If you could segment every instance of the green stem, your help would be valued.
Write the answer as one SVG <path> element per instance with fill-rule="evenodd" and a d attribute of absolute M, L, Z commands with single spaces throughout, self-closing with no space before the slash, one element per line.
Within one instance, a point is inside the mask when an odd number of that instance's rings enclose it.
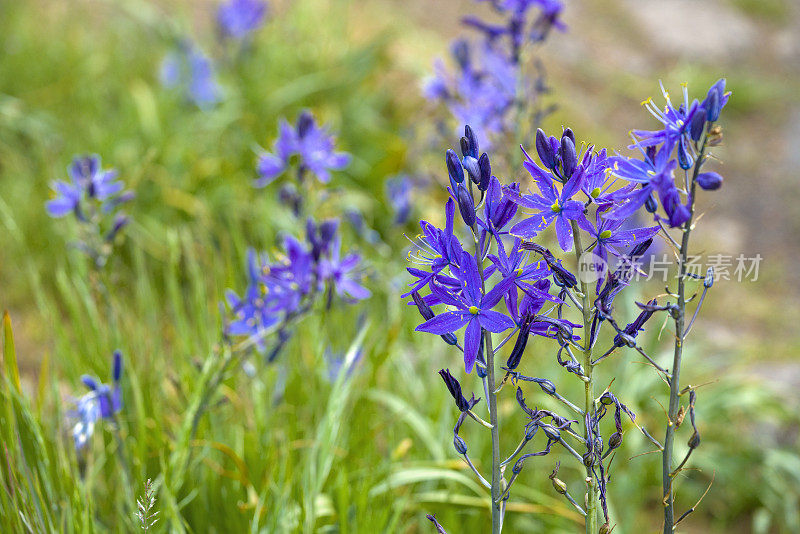
<path fill-rule="evenodd" d="M 482 329 L 486 359 L 487 401 L 489 412 L 489 422 L 491 426 L 492 454 L 491 499 L 492 533 L 497 534 L 501 533 L 503 520 L 500 500 L 503 494 L 505 483 L 501 470 L 501 464 L 496 386 L 495 388 L 495 367 L 491 333 Z M 483 293 L 486 293 L 483 269 L 483 256 L 477 236 L 477 229 L 473 228 L 473 232 L 475 240 L 476 262 L 481 280 Z"/>
<path fill-rule="evenodd" d="M 677 298 L 678 311 L 674 318 L 675 326 L 675 343 L 671 373 L 668 418 L 662 455 L 662 481 L 664 512 L 664 534 L 672 534 L 674 527 L 674 499 L 672 461 L 674 450 L 675 422 L 678 416 L 679 407 L 681 363 L 685 333 L 685 312 L 686 308 L 685 287 L 686 267 L 695 206 L 696 179 L 703 162 L 707 140 L 705 136 L 694 167 L 689 192 L 690 197 L 689 206 L 690 215 L 683 227 L 683 234 L 681 242 Z"/>
<path fill-rule="evenodd" d="M 593 379 L 592 348 L 589 336 L 592 321 L 591 308 L 592 304 L 589 295 L 590 288 L 588 283 L 581 280 L 583 324 L 584 339 L 583 366 L 586 379 L 584 383 L 584 413 L 590 415 L 594 413 L 594 384 Z M 586 501 L 587 502 L 585 528 L 586 534 L 598 534 L 598 517 L 599 487 L 591 467 L 586 467 L 587 490 Z M 581 244 L 580 231 L 576 221 L 572 221 L 573 239 L 576 257 L 579 269 L 581 255 L 584 251 Z M 591 439 L 591 430 L 584 421 L 584 439 Z"/>

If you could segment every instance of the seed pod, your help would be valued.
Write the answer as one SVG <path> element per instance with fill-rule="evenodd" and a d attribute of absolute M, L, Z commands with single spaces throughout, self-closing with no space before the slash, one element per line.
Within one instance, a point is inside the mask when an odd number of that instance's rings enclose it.
<path fill-rule="evenodd" d="M 690 438 L 688 442 L 688 446 L 692 449 L 699 447 L 700 443 L 700 438 L 699 434 L 696 430 Z"/>
<path fill-rule="evenodd" d="M 621 432 L 615 432 L 609 437 L 608 447 L 608 451 L 613 450 L 617 448 L 622 445 L 623 439 Z"/>
<path fill-rule="evenodd" d="M 551 425 L 547 424 L 540 424 L 540 426 L 548 438 L 553 441 L 560 441 L 561 437 L 560 430 L 559 430 Z"/>
<path fill-rule="evenodd" d="M 544 379 L 540 379 L 540 381 L 537 381 L 542 390 L 546 393 L 550 395 L 554 395 L 556 391 L 555 385 L 550 380 Z"/>
<path fill-rule="evenodd" d="M 454 439 L 454 447 L 457 452 L 462 455 L 466 454 L 467 450 L 467 446 L 465 441 L 459 436 L 455 434 Z"/>

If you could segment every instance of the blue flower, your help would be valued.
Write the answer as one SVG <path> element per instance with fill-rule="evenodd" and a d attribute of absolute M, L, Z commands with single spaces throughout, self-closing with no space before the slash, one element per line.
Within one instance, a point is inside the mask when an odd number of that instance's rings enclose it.
<path fill-rule="evenodd" d="M 114 419 L 115 415 L 123 409 L 120 384 L 122 372 L 122 359 L 120 351 L 115 351 L 113 355 L 112 372 L 112 386 L 104 384 L 92 377 L 87 375 L 82 376 L 81 380 L 90 391 L 76 400 L 76 409 L 69 414 L 77 420 L 72 431 L 76 449 L 81 449 L 86 445 L 93 434 L 96 423 L 102 419 Z"/>
<path fill-rule="evenodd" d="M 340 259 L 340 250 L 341 240 L 338 236 L 332 248 L 330 258 L 322 261 L 321 266 L 322 277 L 330 281 L 337 294 L 342 297 L 352 301 L 362 300 L 368 298 L 372 293 L 361 284 L 362 275 L 358 270 L 361 259 L 360 255 L 353 253 L 347 255 Z"/>
<path fill-rule="evenodd" d="M 411 213 L 411 193 L 413 186 L 411 179 L 405 175 L 400 175 L 387 180 L 385 184 L 385 196 L 391 207 L 394 214 L 394 220 L 395 224 L 401 225 L 406 223 Z"/>
<path fill-rule="evenodd" d="M 418 280 L 410 284 L 413 288 L 401 296 L 404 298 L 424 287 L 432 280 L 438 276 L 442 282 L 440 273 L 449 266 L 456 266 L 461 262 L 463 250 L 459 240 L 455 237 L 453 228 L 455 212 L 455 203 L 451 197 L 447 202 L 445 207 L 446 219 L 445 229 L 441 230 L 424 220 L 419 222 L 423 233 L 417 240 L 418 248 L 409 254 L 409 261 L 428 267 L 429 271 L 422 269 L 410 267 L 406 270 Z"/>
<path fill-rule="evenodd" d="M 121 203 L 131 199 L 131 195 L 127 194 L 118 199 L 111 198 L 124 190 L 124 183 L 117 180 L 118 174 L 114 169 L 102 170 L 100 157 L 96 155 L 75 157 L 68 167 L 70 182 L 56 181 L 53 185 L 56 192 L 56 198 L 47 202 L 46 207 L 48 214 L 53 217 L 58 218 L 73 213 L 81 220 L 85 220 L 90 214 L 86 213 L 86 208 L 82 209 L 82 202 L 89 200 L 100 201 L 102 212 L 108 213 Z"/>
<path fill-rule="evenodd" d="M 603 218 L 604 210 L 599 207 L 596 213 L 596 223 L 594 227 L 583 214 L 578 220 L 579 227 L 585 231 L 596 240 L 596 246 L 592 252 L 605 262 L 608 262 L 608 252 L 620 258 L 623 253 L 618 250 L 620 246 L 629 247 L 647 240 L 655 236 L 660 230 L 659 226 L 631 229 L 622 229 L 626 219 L 611 219 Z"/>
<path fill-rule="evenodd" d="M 161 82 L 167 89 L 181 89 L 187 99 L 202 109 L 208 109 L 221 100 L 221 89 L 217 83 L 212 61 L 194 44 L 188 41 L 183 41 L 177 49 L 169 53 L 162 62 L 161 71 Z"/>
<path fill-rule="evenodd" d="M 261 26 L 265 20 L 268 6 L 266 1 L 260 0 L 229 0 L 220 5 L 217 12 L 217 21 L 224 35 L 239 39 L 243 38 Z"/>
<path fill-rule="evenodd" d="M 417 327 L 416 330 L 440 335 L 456 332 L 466 325 L 464 344 L 464 358 L 466 371 L 470 373 L 478 356 L 478 352 L 481 342 L 481 330 L 484 329 L 490 332 L 499 333 L 514 327 L 514 321 L 501 313 L 491 310 L 514 283 L 514 277 L 507 277 L 494 286 L 491 290 L 484 294 L 475 259 L 468 252 L 463 252 L 462 268 L 458 270 L 463 289 L 459 295 L 454 295 L 434 283 L 430 284 L 431 291 L 442 303 L 454 307 L 455 311 L 449 311 L 436 316 Z"/>
<path fill-rule="evenodd" d="M 578 165 L 559 193 L 554 184 L 555 177 L 550 172 L 542 169 L 525 153 L 526 159 L 524 165 L 533 178 L 541 194 L 516 195 L 513 199 L 520 207 L 536 210 L 536 214 L 521 221 L 511 228 L 510 233 L 521 238 L 530 239 L 537 235 L 555 221 L 556 231 L 559 244 L 564 251 L 572 251 L 572 229 L 569 221 L 576 220 L 582 215 L 584 209 L 583 202 L 571 199 L 583 186 L 586 176 L 582 165 Z"/>
<path fill-rule="evenodd" d="M 257 171 L 260 177 L 253 183 L 257 187 L 265 187 L 286 170 L 293 155 L 297 156 L 299 165 L 298 176 L 302 178 L 303 172 L 308 171 L 315 175 L 320 182 L 327 184 L 330 180 L 330 170 L 343 170 L 351 162 L 351 154 L 335 151 L 335 140 L 325 127 L 319 127 L 314 118 L 309 112 L 304 111 L 299 117 L 294 128 L 285 120 L 281 121 L 279 127 L 279 136 L 274 145 L 273 153 L 263 153 L 259 156 Z"/>

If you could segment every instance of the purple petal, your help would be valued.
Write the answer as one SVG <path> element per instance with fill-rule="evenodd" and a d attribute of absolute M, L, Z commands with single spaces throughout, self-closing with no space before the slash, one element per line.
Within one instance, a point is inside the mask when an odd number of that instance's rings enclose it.
<path fill-rule="evenodd" d="M 470 314 L 460 311 L 456 312 L 447 312 L 436 316 L 415 328 L 415 330 L 440 335 L 456 332 L 464 326 L 469 320 Z"/>
<path fill-rule="evenodd" d="M 491 310 L 482 310 L 480 314 L 479 314 L 481 326 L 490 332 L 499 333 L 515 326 L 514 321 L 507 316 L 499 312 Z"/>
<path fill-rule="evenodd" d="M 475 363 L 480 345 L 481 335 L 481 326 L 477 316 L 473 316 L 473 320 L 470 321 L 465 332 L 464 343 L 464 355 L 465 369 L 467 373 L 471 372 Z"/>

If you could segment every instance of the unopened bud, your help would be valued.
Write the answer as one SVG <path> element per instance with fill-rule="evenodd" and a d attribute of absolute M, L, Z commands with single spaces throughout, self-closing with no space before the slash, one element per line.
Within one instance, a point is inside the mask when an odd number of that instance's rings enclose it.
<path fill-rule="evenodd" d="M 556 164 L 556 157 L 548 138 L 545 134 L 542 129 L 538 129 L 536 135 L 536 150 L 543 165 L 550 170 L 554 169 Z"/>
<path fill-rule="evenodd" d="M 715 190 L 720 188 L 722 184 L 723 180 L 722 176 L 715 172 L 706 172 L 700 173 L 697 177 L 697 183 L 702 189 L 707 190 Z"/>
<path fill-rule="evenodd" d="M 480 179 L 478 183 L 478 189 L 481 191 L 486 191 L 488 187 L 491 180 L 491 166 L 488 155 L 485 153 L 483 153 L 478 160 L 478 164 L 480 173 Z"/>
<path fill-rule="evenodd" d="M 463 184 L 459 184 L 457 187 L 457 197 L 459 210 L 463 220 L 468 227 L 473 227 L 476 221 L 476 218 L 474 205 L 474 201 L 471 194 Z"/>

